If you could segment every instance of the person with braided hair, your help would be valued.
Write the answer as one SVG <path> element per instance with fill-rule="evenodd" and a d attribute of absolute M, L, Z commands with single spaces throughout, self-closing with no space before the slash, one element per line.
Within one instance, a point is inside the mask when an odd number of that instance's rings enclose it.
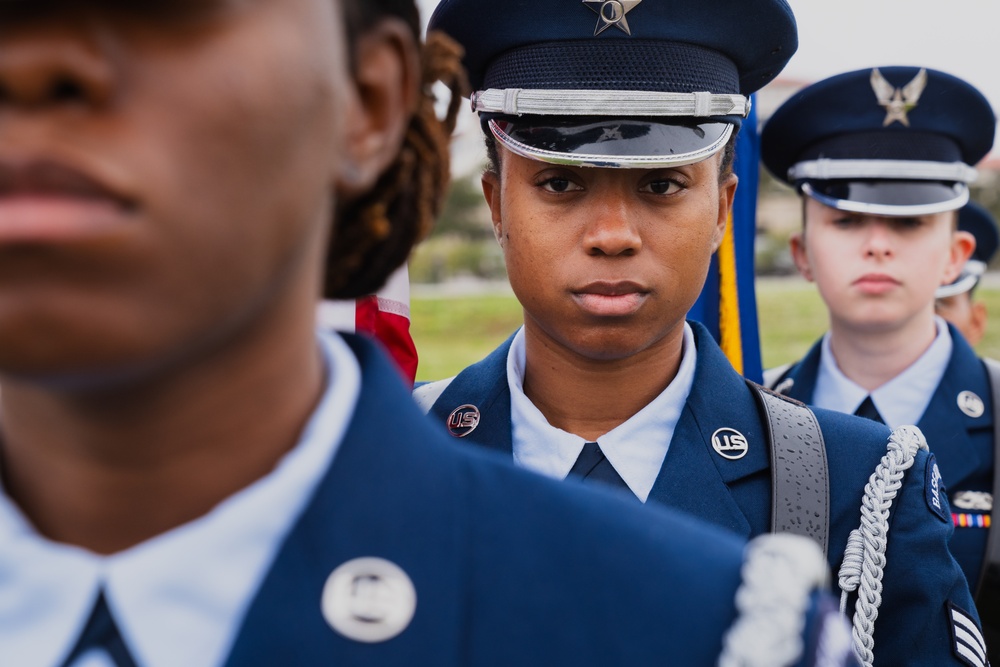
<path fill-rule="evenodd" d="M 462 88 L 458 47 L 438 34 L 421 43 L 414 0 L 5 0 L 0 9 L 0 665 L 23 667 L 430 665 L 447 667 L 540 664 L 717 664 L 808 665 L 822 652 L 830 664 L 846 664 L 846 628 L 821 592 L 825 571 L 808 542 L 758 542 L 744 555 L 745 542 L 670 513 L 656 513 L 543 479 L 482 453 L 460 452 L 418 410 L 390 360 L 369 340 L 316 329 L 319 297 L 351 299 L 377 291 L 432 223 L 448 181 L 448 143 L 458 96 L 443 121 L 434 116 L 429 86 L 437 80 Z"/>
<path fill-rule="evenodd" d="M 389 197 L 394 189 L 407 188 L 409 193 L 401 193 L 396 206 L 400 212 L 416 211 L 418 225 L 411 229 L 423 237 L 438 214 L 444 190 L 449 182 L 447 143 L 454 125 L 460 97 L 454 96 L 447 111 L 446 133 L 441 133 L 442 125 L 437 122 L 432 97 L 424 96 L 410 126 L 397 167 L 389 172 L 378 188 Z M 320 305 L 318 316 L 322 325 L 337 330 L 368 335 L 379 341 L 390 354 L 406 381 L 412 386 L 417 370 L 418 354 L 410 332 L 409 303 L 409 282 L 405 265 L 394 271 L 380 291 L 349 299 L 337 299 L 338 287 L 327 285 L 326 298 Z M 436 41 L 425 53 L 423 77 L 425 81 L 442 81 L 453 87 L 463 85 L 464 73 L 459 60 L 460 55 L 440 41 Z M 385 256 L 363 257 L 363 249 L 351 262 L 364 261 L 371 271 L 378 271 L 381 262 L 394 260 L 399 252 Z M 382 225 L 382 231 L 374 230 L 369 238 L 376 239 L 389 227 L 383 221 L 385 216 L 376 209 L 365 218 L 373 225 Z M 409 239 L 401 237 L 395 244 L 404 243 Z M 331 257 L 332 263 L 342 258 Z"/>

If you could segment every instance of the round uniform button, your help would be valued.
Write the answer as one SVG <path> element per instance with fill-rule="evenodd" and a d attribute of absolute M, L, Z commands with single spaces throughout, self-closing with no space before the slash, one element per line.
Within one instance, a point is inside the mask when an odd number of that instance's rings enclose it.
<path fill-rule="evenodd" d="M 957 395 L 957 402 L 958 406 L 963 413 L 969 417 L 974 418 L 981 417 L 985 411 L 985 406 L 983 401 L 978 395 L 971 391 L 963 391 Z"/>
<path fill-rule="evenodd" d="M 385 559 L 374 557 L 362 557 L 343 563 L 330 574 L 323 589 L 321 605 L 324 618 L 333 629 L 345 637 L 358 642 L 375 643 L 389 640 L 401 633 L 409 624 L 414 616 L 416 605 L 416 591 L 410 578 L 400 567 Z"/>

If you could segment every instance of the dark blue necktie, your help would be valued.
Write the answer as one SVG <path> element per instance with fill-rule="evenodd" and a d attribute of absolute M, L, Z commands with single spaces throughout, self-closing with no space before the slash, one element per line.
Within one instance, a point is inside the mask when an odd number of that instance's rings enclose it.
<path fill-rule="evenodd" d="M 575 475 L 589 482 L 596 481 L 627 491 L 631 494 L 631 490 L 604 455 L 597 442 L 587 442 L 584 446 L 569 475 Z"/>
<path fill-rule="evenodd" d="M 870 395 L 869 394 L 859 406 L 854 414 L 880 423 L 885 423 L 875 406 Z"/>
<path fill-rule="evenodd" d="M 120 634 L 112 616 L 102 591 L 100 593 L 90 617 L 73 650 L 63 663 L 63 667 L 69 667 L 83 654 L 89 650 L 96 648 L 103 649 L 111 658 L 117 667 L 136 667 L 136 663 L 130 654 Z"/>

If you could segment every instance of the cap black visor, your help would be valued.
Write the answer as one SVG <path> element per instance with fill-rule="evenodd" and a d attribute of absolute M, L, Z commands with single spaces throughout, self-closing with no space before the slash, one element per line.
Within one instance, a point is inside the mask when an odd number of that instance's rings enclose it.
<path fill-rule="evenodd" d="M 732 133 L 733 124 L 713 122 L 695 124 L 676 124 L 634 119 L 571 119 L 541 118 L 535 116 L 530 121 L 496 119 L 490 120 L 489 126 L 494 135 L 503 145 L 522 156 L 553 163 L 598 167 L 651 168 L 677 166 L 702 161 L 722 149 Z"/>

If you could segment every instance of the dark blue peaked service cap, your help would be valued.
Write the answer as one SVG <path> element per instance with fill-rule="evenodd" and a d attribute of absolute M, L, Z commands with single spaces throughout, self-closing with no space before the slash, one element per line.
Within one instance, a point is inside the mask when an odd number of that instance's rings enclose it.
<path fill-rule="evenodd" d="M 994 218 L 988 210 L 971 200 L 958 213 L 958 229 L 972 234 L 976 241 L 975 250 L 956 280 L 949 284 L 939 287 L 935 293 L 936 298 L 945 298 L 969 291 L 978 283 L 988 264 L 1000 245 L 1000 231 Z"/>
<path fill-rule="evenodd" d="M 843 210 L 882 215 L 919 215 L 958 209 L 968 201 L 968 185 L 976 176 L 974 166 L 987 154 L 993 143 L 996 120 L 988 101 L 977 89 L 961 79 L 939 71 L 916 67 L 883 67 L 840 74 L 811 85 L 791 97 L 767 121 L 761 135 L 761 159 L 772 174 L 822 203 Z"/>
<path fill-rule="evenodd" d="M 550 162 L 602 167 L 655 167 L 687 164 L 705 159 L 721 149 L 749 111 L 749 95 L 776 77 L 798 47 L 795 20 L 785 0 L 492 0 L 442 0 L 431 17 L 428 29 L 445 31 L 465 48 L 464 60 L 473 90 L 473 108 L 480 113 L 484 128 L 515 153 Z"/>

